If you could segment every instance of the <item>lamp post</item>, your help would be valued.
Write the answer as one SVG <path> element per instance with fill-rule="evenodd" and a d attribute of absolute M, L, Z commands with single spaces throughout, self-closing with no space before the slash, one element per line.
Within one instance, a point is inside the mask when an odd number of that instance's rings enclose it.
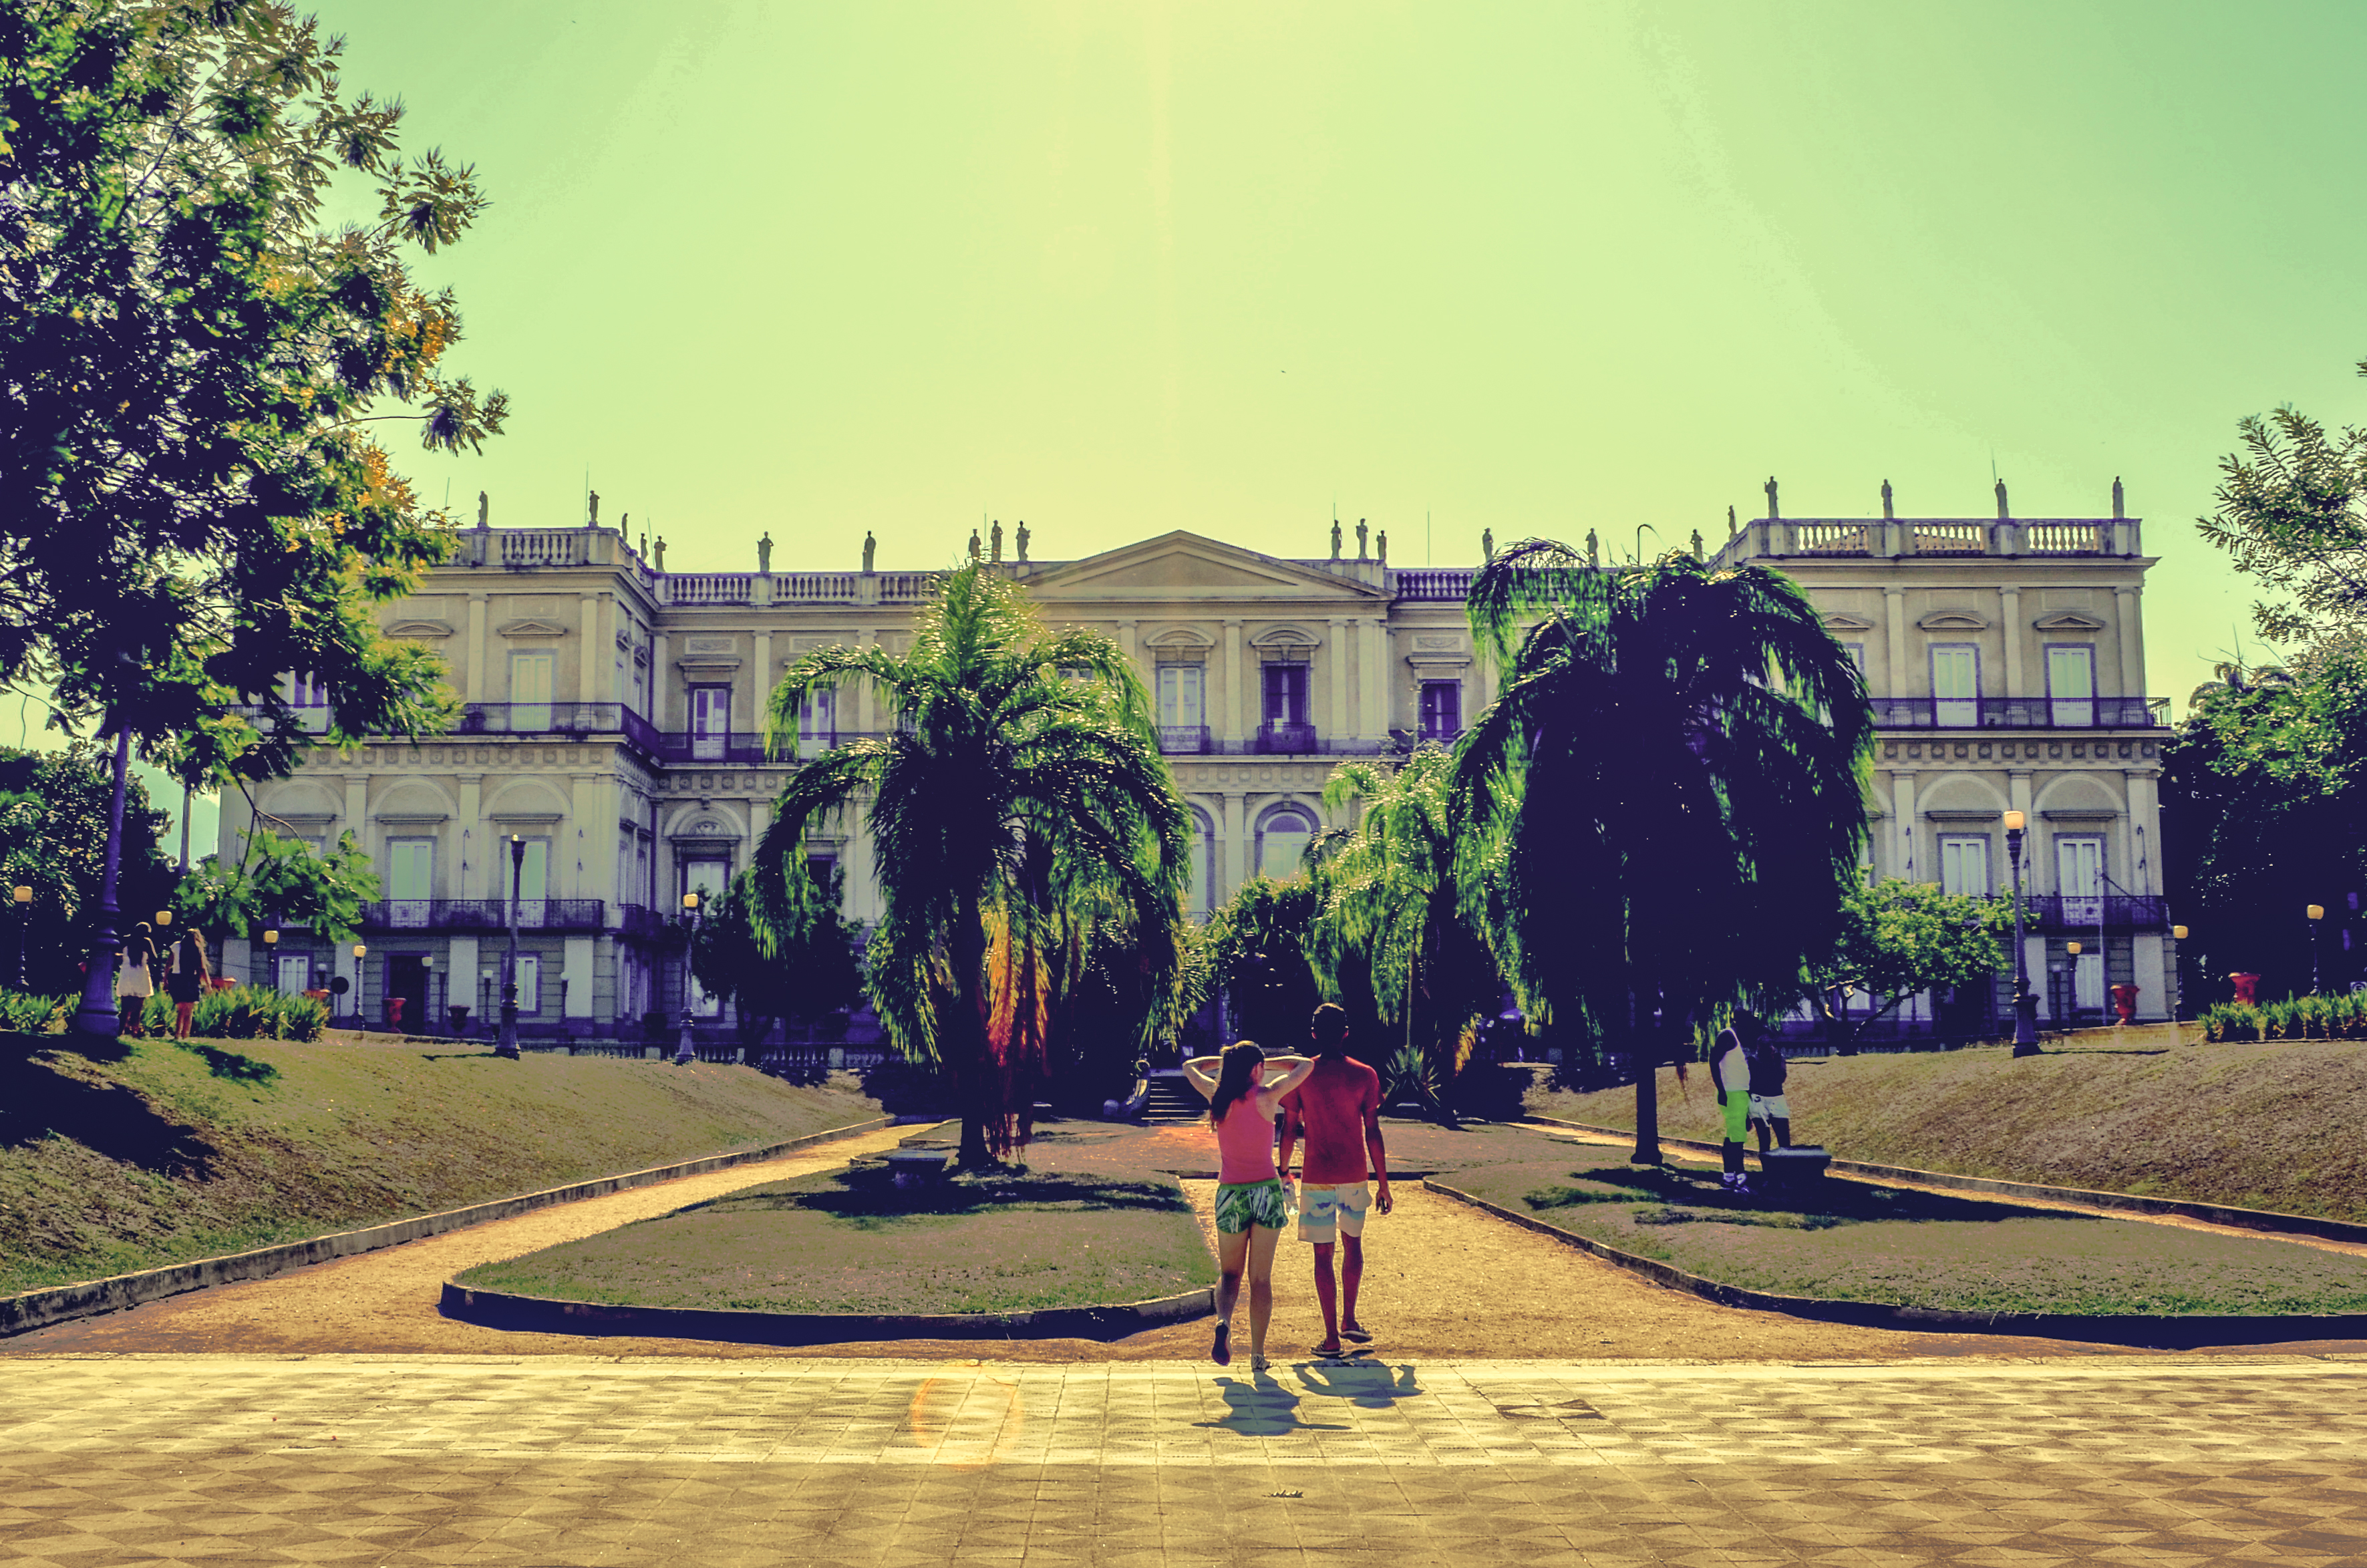
<path fill-rule="evenodd" d="M 2078 971 L 2078 960 L 2083 950 L 2083 943 L 2076 939 L 2066 942 L 2066 949 L 2069 961 L 2067 968 L 2067 984 L 2069 993 L 2067 1011 L 2074 1025 L 2078 1020 L 2077 979 Z"/>
<path fill-rule="evenodd" d="M 276 963 L 276 949 L 280 935 L 276 926 L 266 927 L 260 937 L 264 947 L 264 973 L 260 983 L 277 987 L 278 981 Z"/>
<path fill-rule="evenodd" d="M 2040 1053 L 2035 1025 L 2036 999 L 2031 989 L 2024 936 L 2024 903 L 2022 886 L 2022 857 L 2025 822 L 2024 812 L 2010 810 L 2003 816 L 2011 870 L 2014 915 L 2014 1031 L 2012 1053 L 2016 1058 Z"/>
<path fill-rule="evenodd" d="M 29 908 L 34 891 L 30 886 L 20 884 L 12 888 L 12 899 L 17 908 L 19 928 L 19 949 L 17 986 L 19 992 L 29 991 L 27 964 L 27 945 L 29 922 Z"/>
<path fill-rule="evenodd" d="M 101 890 L 82 999 L 71 1025 L 73 1032 L 85 1037 L 117 1038 L 120 1026 L 114 990 L 122 943 L 117 927 L 121 915 L 117 902 L 121 857 L 122 825 L 128 781 L 130 730 L 119 726 L 113 767 L 112 792 L 104 855 Z"/>
<path fill-rule="evenodd" d="M 503 970 L 500 1017 L 495 1055 L 515 1060 L 520 1057 L 517 1028 L 517 977 L 519 906 L 525 845 L 522 835 L 513 834 L 510 840 L 510 855 L 513 875 L 507 912 L 507 949 Z"/>
<path fill-rule="evenodd" d="M 354 1026 L 357 1031 L 366 1032 L 366 1016 L 364 1010 L 364 999 L 366 970 L 365 965 L 368 950 L 366 944 L 357 943 L 352 949 L 355 969 L 353 990 Z"/>
<path fill-rule="evenodd" d="M 2171 969 L 2174 988 L 2171 1012 L 2173 1021 L 2180 1020 L 2183 1009 L 2183 956 L 2181 950 L 2173 960 Z M 2188 927 L 2183 925 L 2172 925 L 2169 934 L 2174 946 L 2181 949 L 2188 937 Z"/>
<path fill-rule="evenodd" d="M 2318 995 L 2320 987 L 2319 940 L 2318 936 L 2325 913 L 2323 905 L 2313 903 L 2306 906 L 2306 915 L 2311 935 L 2312 971 L 2312 995 Z"/>
<path fill-rule="evenodd" d="M 675 1061 L 677 1065 L 687 1064 L 695 1061 L 692 951 L 695 947 L 701 898 L 697 891 L 689 891 L 683 895 L 682 903 L 687 933 L 684 968 L 684 1007 Z"/>

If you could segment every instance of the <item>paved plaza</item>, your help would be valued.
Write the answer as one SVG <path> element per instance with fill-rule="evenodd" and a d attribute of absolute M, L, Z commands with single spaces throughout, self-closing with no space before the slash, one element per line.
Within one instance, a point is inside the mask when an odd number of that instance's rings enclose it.
<path fill-rule="evenodd" d="M 129 1563 L 507 1564 L 517 1568 L 1033 1562 L 1109 1565 L 1559 1563 L 2357 1563 L 2367 1559 L 2367 1358 L 2119 1358 L 1865 1366 L 1653 1366 L 1505 1361 L 1279 1367 L 1268 1377 L 1180 1362 L 1038 1366 L 839 1360 L 623 1361 L 553 1358 L 13 1358 L 0 1368 L 0 1561 L 86 1568 Z"/>

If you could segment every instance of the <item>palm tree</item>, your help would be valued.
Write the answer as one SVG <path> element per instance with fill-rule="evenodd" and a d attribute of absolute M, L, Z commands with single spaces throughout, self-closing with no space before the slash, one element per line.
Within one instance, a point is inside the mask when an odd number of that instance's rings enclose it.
<path fill-rule="evenodd" d="M 1024 1141 L 1054 1006 L 1079 971 L 1096 933 L 1128 941 L 1154 995 L 1175 989 L 1184 972 L 1177 935 L 1188 863 L 1188 818 L 1160 751 L 1147 695 L 1128 659 L 1111 639 L 1081 630 L 1047 632 L 1016 584 L 975 562 L 946 574 L 917 618 L 911 653 L 843 646 L 815 652 L 791 665 L 772 695 L 765 738 L 776 755 L 794 743 L 800 709 L 810 692 L 868 679 L 894 715 L 892 733 L 840 745 L 802 767 L 781 794 L 756 856 L 753 922 L 761 944 L 786 943 L 819 915 L 810 878 L 786 874 L 803 864 L 808 834 L 858 803 L 867 815 L 884 910 L 869 942 L 868 990 L 890 1039 L 907 1057 L 947 1069 L 963 1103 L 962 1164 L 983 1165 Z M 1145 1044 L 1161 1014 L 1142 1019 Z"/>
<path fill-rule="evenodd" d="M 1357 822 L 1324 861 L 1323 914 L 1313 929 L 1312 951 L 1334 993 L 1360 983 L 1397 1049 L 1382 1051 L 1396 1087 L 1410 1089 L 1444 1115 L 1445 1089 L 1467 1058 L 1478 1023 L 1496 1009 L 1503 986 L 1481 921 L 1472 918 L 1459 895 L 1452 812 L 1453 758 L 1440 746 L 1424 744 L 1395 769 L 1362 761 L 1341 764 L 1326 785 L 1323 802 L 1335 812 L 1354 802 L 1363 807 Z"/>
<path fill-rule="evenodd" d="M 1659 1162 L 1655 1067 L 1722 1011 L 1745 1001 L 1784 1006 L 1798 995 L 1805 967 L 1832 946 L 1844 891 L 1859 880 L 1874 726 L 1861 676 L 1795 584 L 1760 565 L 1716 570 L 1680 551 L 1639 565 L 1594 570 L 1565 544 L 1532 539 L 1500 554 L 1476 579 L 1467 608 L 1474 632 L 1505 673 L 1502 691 L 1459 744 L 1455 783 L 1459 879 L 1473 915 L 1489 917 L 1509 980 L 1531 1016 L 1625 1051 L 1637 1065 L 1637 1162 Z"/>

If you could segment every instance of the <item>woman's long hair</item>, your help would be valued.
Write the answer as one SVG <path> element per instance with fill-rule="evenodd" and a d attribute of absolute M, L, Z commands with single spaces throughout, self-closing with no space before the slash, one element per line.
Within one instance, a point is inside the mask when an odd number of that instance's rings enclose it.
<path fill-rule="evenodd" d="M 1255 1042 L 1241 1040 L 1222 1051 L 1217 1086 L 1211 1099 L 1209 1120 L 1212 1127 L 1220 1123 L 1234 1103 L 1251 1093 L 1255 1086 L 1255 1069 L 1265 1061 L 1263 1051 Z"/>
<path fill-rule="evenodd" d="M 177 967 L 184 971 L 204 972 L 208 957 L 206 943 L 200 932 L 191 929 L 185 932 L 181 939 L 177 958 Z"/>

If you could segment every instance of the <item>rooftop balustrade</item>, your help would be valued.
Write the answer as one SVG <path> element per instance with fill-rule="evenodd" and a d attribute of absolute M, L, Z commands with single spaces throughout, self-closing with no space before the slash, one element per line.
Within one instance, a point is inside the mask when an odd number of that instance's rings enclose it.
<path fill-rule="evenodd" d="M 1965 558 L 1991 557 L 2127 557 L 2142 555 L 2141 519 L 2124 517 L 2104 519 L 2036 519 L 1932 518 L 1920 519 L 1760 519 L 1748 523 L 1720 547 L 1716 559 L 1726 565 L 1758 557 Z"/>

